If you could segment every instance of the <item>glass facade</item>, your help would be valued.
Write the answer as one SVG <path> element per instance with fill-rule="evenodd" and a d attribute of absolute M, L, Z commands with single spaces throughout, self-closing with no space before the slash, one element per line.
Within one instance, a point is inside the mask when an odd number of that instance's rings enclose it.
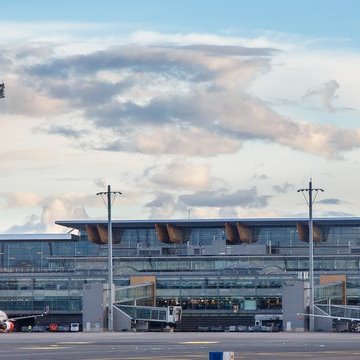
<path fill-rule="evenodd" d="M 306 220 L 278 219 L 239 220 L 133 221 L 113 221 L 114 246 L 113 244 L 114 280 L 116 286 L 129 286 L 132 276 L 154 276 L 156 280 L 156 306 L 181 305 L 185 311 L 223 313 L 282 313 L 282 284 L 287 280 L 297 278 L 308 271 L 308 242 L 301 232 L 301 226 L 306 225 Z M 93 243 L 85 227 L 89 223 L 96 228 L 97 224 L 107 225 L 103 222 L 63 222 L 58 224 L 79 230 L 79 235 L 53 235 L 49 234 L 29 235 L 0 235 L 0 309 L 10 314 L 41 312 L 47 305 L 53 314 L 82 314 L 82 289 L 85 282 L 107 282 L 107 245 Z M 317 232 L 314 238 L 314 254 L 315 285 L 319 284 L 320 275 L 338 274 L 345 275 L 348 304 L 360 305 L 360 218 L 346 219 L 318 219 L 314 223 Z M 131 304 L 131 298 L 124 293 L 128 299 Z"/>

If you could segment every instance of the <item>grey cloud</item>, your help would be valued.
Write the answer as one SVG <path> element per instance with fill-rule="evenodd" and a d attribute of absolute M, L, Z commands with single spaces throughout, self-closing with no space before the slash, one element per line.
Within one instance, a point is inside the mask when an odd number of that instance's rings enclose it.
<path fill-rule="evenodd" d="M 56 135 L 60 135 L 69 138 L 79 139 L 82 135 L 86 134 L 86 131 L 84 130 L 76 130 L 68 127 L 62 126 L 58 126 L 54 125 L 56 126 L 51 126 L 48 128 L 43 130 L 50 134 Z"/>
<path fill-rule="evenodd" d="M 126 151 L 158 155 L 167 154 L 190 156 L 198 156 L 205 157 L 233 153 L 241 148 L 242 144 L 237 140 L 215 134 L 199 127 L 181 127 L 174 125 L 173 127 L 169 126 L 163 127 L 151 126 L 153 127 L 144 126 L 137 131 L 130 127 L 122 128 L 119 127 L 119 132 L 123 132 L 123 134 L 118 134 L 117 139 L 92 146 L 98 150 L 109 151 Z"/>
<path fill-rule="evenodd" d="M 255 186 L 254 188 L 243 190 L 239 190 L 233 193 L 229 193 L 224 190 L 212 191 L 200 191 L 192 194 L 179 196 L 179 200 L 186 204 L 190 206 L 209 207 L 231 207 L 236 206 L 250 208 L 248 207 L 257 208 L 262 208 L 267 206 L 270 196 L 262 195 L 258 195 Z"/>
<path fill-rule="evenodd" d="M 266 174 L 259 174 L 261 175 L 255 174 L 254 177 L 254 179 L 263 180 L 269 179 L 268 178 Z"/>
<path fill-rule="evenodd" d="M 327 198 L 329 199 L 324 199 L 317 201 L 319 204 L 332 205 L 339 205 L 345 203 L 339 199 L 333 198 Z"/>
<path fill-rule="evenodd" d="M 106 186 L 105 179 L 101 178 L 98 178 L 94 180 L 94 184 L 98 187 L 101 188 L 105 188 Z"/>
<path fill-rule="evenodd" d="M 154 200 L 144 205 L 147 207 L 162 207 L 169 203 L 175 202 L 174 201 L 174 196 L 168 193 L 159 193 Z"/>
<path fill-rule="evenodd" d="M 179 96 L 173 96 L 152 98 L 147 105 L 139 105 L 130 101 L 122 103 L 116 101 L 112 101 L 100 107 L 92 108 L 88 109 L 87 116 L 93 119 L 98 126 L 105 127 L 115 127 L 122 126 L 126 124 L 136 126 L 137 124 L 164 125 L 172 123 L 190 124 L 204 123 L 206 119 L 211 120 L 208 115 L 207 119 L 193 101 L 193 97 Z M 206 125 L 211 127 L 211 124 Z"/>
<path fill-rule="evenodd" d="M 114 135 L 109 140 L 87 141 L 88 146 L 101 150 L 176 154 L 206 156 L 237 151 L 245 140 L 259 140 L 277 143 L 290 148 L 323 156 L 341 158 L 343 152 L 360 147 L 360 132 L 330 126 L 296 122 L 276 112 L 267 103 L 249 94 L 248 87 L 255 77 L 268 69 L 270 61 L 260 54 L 271 55 L 270 49 L 251 49 L 232 47 L 220 47 L 204 45 L 195 45 L 189 48 L 133 47 L 128 46 L 113 48 L 84 55 L 70 56 L 47 61 L 27 68 L 25 74 L 26 81 L 37 83 L 42 93 L 46 92 L 50 99 L 68 101 L 69 108 L 78 107 L 91 122 L 95 133 L 105 128 L 111 129 Z M 320 97 L 329 110 L 334 109 L 332 102 L 335 98 L 338 85 L 336 81 L 331 81 L 316 89 L 309 89 L 304 98 Z M 112 71 L 115 75 L 121 73 L 128 79 L 115 85 L 95 78 L 101 70 Z M 194 134 L 211 136 L 212 140 L 193 144 L 194 138 L 186 135 Z M 164 92 L 151 93 L 153 89 L 159 87 L 159 79 L 170 88 Z M 136 97 L 137 92 L 148 92 L 146 101 L 140 101 Z M 245 59 L 227 53 L 242 53 L 254 54 Z M 178 91 L 178 81 L 186 83 L 187 91 Z M 150 136 L 156 136 L 159 144 L 155 144 Z M 59 111 L 59 104 L 53 104 L 54 111 Z M 135 91 L 126 97 L 128 88 Z M 150 77 L 144 77 L 144 73 L 153 73 Z"/>
<path fill-rule="evenodd" d="M 118 95 L 129 89 L 133 85 L 133 81 L 129 80 L 116 83 L 111 83 L 103 81 L 93 80 L 76 79 L 71 81 L 65 82 L 53 81 L 49 80 L 45 86 L 49 95 L 56 98 L 69 101 L 73 105 L 85 108 L 90 107 L 90 108 L 108 103 L 115 95 Z"/>
<path fill-rule="evenodd" d="M 60 227 L 54 224 L 56 217 L 56 211 L 52 213 L 55 209 L 49 204 L 44 206 L 42 215 L 40 217 L 36 215 L 32 215 L 26 220 L 24 224 L 20 225 L 15 225 L 6 230 L 6 233 L 40 233 L 49 232 L 50 228 L 53 233 L 55 227 L 58 232 L 65 229 L 60 229 Z M 68 214 L 71 218 L 76 219 L 87 219 L 89 218 L 84 208 L 78 208 L 76 209 L 72 209 Z"/>
<path fill-rule="evenodd" d="M 171 218 L 175 213 L 185 214 L 188 209 L 181 203 L 177 201 L 174 196 L 168 193 L 157 193 L 155 199 L 144 206 L 150 208 L 150 218 L 156 219 L 165 218 Z"/>
<path fill-rule="evenodd" d="M 335 112 L 339 110 L 354 110 L 351 108 L 341 108 L 333 106 L 333 101 L 338 97 L 337 92 L 340 86 L 336 80 L 331 80 L 327 82 L 315 87 L 309 88 L 303 97 L 303 101 L 309 102 L 319 107 L 323 110 L 330 112 Z"/>
<path fill-rule="evenodd" d="M 101 151 L 120 152 L 124 151 L 131 150 L 127 145 L 128 144 L 124 141 L 120 140 L 115 140 L 117 141 L 107 142 L 105 144 L 97 146 L 94 146 L 94 149 Z"/>
<path fill-rule="evenodd" d="M 272 48 L 253 48 L 238 46 L 215 45 L 211 45 L 195 44 L 196 45 L 178 46 L 176 48 L 187 50 L 199 51 L 204 52 L 211 54 L 222 55 L 245 56 L 270 56 L 280 51 L 278 49 Z"/>
<path fill-rule="evenodd" d="M 112 102 L 102 107 L 88 111 L 88 116 L 96 119 L 97 125 L 105 127 L 114 127 L 121 126 L 125 124 L 148 123 L 152 123 L 156 124 L 161 123 L 165 124 L 171 122 L 172 118 L 171 110 L 170 109 L 171 103 L 165 99 L 153 99 L 147 106 L 141 106 L 131 102 L 120 104 L 116 102 Z"/>
<path fill-rule="evenodd" d="M 282 185 L 277 185 L 273 186 L 274 191 L 278 193 L 286 193 L 295 189 L 295 186 L 292 184 L 286 182 Z"/>
<path fill-rule="evenodd" d="M 222 218 L 237 218 L 238 216 L 238 214 L 235 207 L 226 207 L 224 208 L 220 208 L 219 211 L 219 217 Z"/>
<path fill-rule="evenodd" d="M 322 211 L 321 214 L 321 216 L 328 217 L 352 217 L 356 216 L 356 214 L 344 212 L 338 211 Z"/>
<path fill-rule="evenodd" d="M 14 225 L 7 229 L 6 233 L 12 234 L 10 233 L 41 233 L 45 231 L 46 231 L 46 226 L 40 222 L 40 218 L 39 217 L 35 215 L 31 215 L 26 221 L 24 224 L 20 225 Z"/>
<path fill-rule="evenodd" d="M 94 74 L 101 70 L 115 70 L 128 69 L 136 71 L 163 73 L 190 81 L 203 81 L 212 77 L 212 72 L 205 67 L 190 61 L 190 59 L 186 59 L 180 54 L 174 53 L 174 48 L 167 52 L 162 49 L 138 47 L 125 47 L 113 48 L 85 55 L 78 55 L 60 59 L 56 59 L 47 63 L 34 65 L 28 68 L 28 73 L 34 76 L 47 77 L 68 78 L 75 73 L 82 75 Z"/>
<path fill-rule="evenodd" d="M 29 57 L 34 58 L 43 59 L 53 55 L 54 51 L 52 47 L 43 45 L 42 44 L 36 45 L 37 44 L 33 44 L 28 46 L 23 46 L 19 49 L 18 50 L 15 55 L 18 60 L 22 60 Z"/>
<path fill-rule="evenodd" d="M 195 190 L 207 188 L 212 184 L 220 180 L 213 178 L 210 174 L 209 166 L 206 164 L 201 164 L 194 162 L 185 161 L 182 159 L 177 159 L 165 164 L 159 164 L 146 168 L 143 173 L 142 179 L 147 179 L 151 183 L 162 188 L 171 189 L 186 189 L 195 191 Z"/>

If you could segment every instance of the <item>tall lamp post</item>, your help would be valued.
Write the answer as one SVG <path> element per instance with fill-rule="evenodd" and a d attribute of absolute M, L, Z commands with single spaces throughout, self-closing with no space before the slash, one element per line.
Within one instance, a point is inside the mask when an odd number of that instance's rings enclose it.
<path fill-rule="evenodd" d="M 296 192 L 302 192 L 306 201 L 307 201 L 309 208 L 309 298 L 310 302 L 309 307 L 309 331 L 314 331 L 314 262 L 313 239 L 313 212 L 312 214 L 313 203 L 319 191 L 323 192 L 324 190 L 320 188 L 312 188 L 312 179 L 310 179 L 309 184 L 309 188 L 300 189 Z M 308 201 L 306 198 L 304 192 L 308 192 Z M 315 192 L 315 196 L 313 199 L 313 192 Z"/>
<path fill-rule="evenodd" d="M 99 192 L 95 195 L 101 195 L 105 203 L 104 198 L 106 194 L 107 201 L 106 199 L 106 204 L 108 212 L 108 289 L 108 331 L 113 331 L 113 266 L 112 243 L 113 245 L 112 230 L 111 209 L 113 201 L 117 195 L 121 195 L 122 193 L 118 191 L 111 191 L 111 187 L 109 184 L 107 191 L 103 192 Z"/>

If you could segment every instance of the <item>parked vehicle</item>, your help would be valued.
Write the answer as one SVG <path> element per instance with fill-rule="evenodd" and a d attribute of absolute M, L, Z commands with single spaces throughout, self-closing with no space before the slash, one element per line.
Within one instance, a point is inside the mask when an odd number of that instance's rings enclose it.
<path fill-rule="evenodd" d="M 51 323 L 49 326 L 49 331 L 54 332 L 58 331 L 58 324 L 56 323 Z"/>
<path fill-rule="evenodd" d="M 79 323 L 71 323 L 70 327 L 70 331 L 73 332 L 79 332 L 80 328 Z"/>
<path fill-rule="evenodd" d="M 59 325 L 58 328 L 58 330 L 56 331 L 61 332 L 69 332 L 70 330 L 70 326 L 68 325 Z"/>

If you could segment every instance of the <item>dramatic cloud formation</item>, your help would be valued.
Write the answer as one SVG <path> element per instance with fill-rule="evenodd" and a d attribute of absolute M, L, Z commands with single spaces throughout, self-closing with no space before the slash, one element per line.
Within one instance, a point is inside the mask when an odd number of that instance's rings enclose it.
<path fill-rule="evenodd" d="M 2 141 L 0 173 L 4 182 L 0 204 L 6 216 L 16 213 L 18 225 L 8 231 L 55 231 L 54 221 L 63 218 L 105 217 L 102 201 L 95 194 L 109 184 L 122 191 L 119 214 L 123 218 L 245 217 L 290 215 L 299 213 L 295 189 L 301 187 L 311 175 L 328 190 L 329 198 L 319 202 L 317 210 L 326 213 L 328 205 L 349 205 L 357 185 L 350 184 L 360 149 L 360 131 L 358 125 L 358 111 L 344 111 L 356 105 L 360 80 L 357 76 L 358 54 L 350 53 L 344 58 L 340 51 L 331 56 L 320 48 L 315 52 L 306 46 L 317 46 L 313 39 L 303 43 L 298 38 L 271 33 L 252 38 L 203 33 L 166 33 L 143 31 L 115 33 L 105 39 L 98 33 L 105 30 L 99 24 L 43 24 L 28 24 L 28 32 L 13 25 L 7 37 L 1 35 L 0 69 L 6 85 L 6 98 L 0 100 L 0 126 Z M 337 173 L 345 174 L 342 181 L 350 181 L 338 194 Z M 324 177 L 325 173 L 335 174 L 332 178 Z"/>
<path fill-rule="evenodd" d="M 13 103 L 8 104 L 4 111 L 15 108 L 17 112 L 35 116 L 72 109 L 79 111 L 87 125 L 92 122 L 93 132 L 112 130 L 112 140 L 86 137 L 86 144 L 95 148 L 110 151 L 124 151 L 157 154 L 180 154 L 188 156 L 211 156 L 222 153 L 234 153 L 240 149 L 244 141 L 257 140 L 277 143 L 293 149 L 329 157 L 339 157 L 342 153 L 360 147 L 360 133 L 332 126 L 299 122 L 281 115 L 260 99 L 250 93 L 248 89 L 253 80 L 271 69 L 271 57 L 277 50 L 265 48 L 247 48 L 236 46 L 203 45 L 182 46 L 121 46 L 79 55 L 61 56 L 48 51 L 51 56 L 45 59 L 32 52 L 37 61 L 30 65 L 21 65 L 20 70 L 23 85 L 22 104 L 29 104 L 20 106 Z M 309 89 L 303 99 L 320 98 L 322 106 L 329 111 L 335 110 L 332 104 L 339 86 L 336 81 L 331 81 L 317 88 Z M 58 124 L 50 124 L 45 130 L 49 133 L 77 139 L 84 143 L 85 130 L 81 136 L 81 130 L 62 126 Z M 27 102 L 28 94 L 32 94 L 31 101 Z"/>

